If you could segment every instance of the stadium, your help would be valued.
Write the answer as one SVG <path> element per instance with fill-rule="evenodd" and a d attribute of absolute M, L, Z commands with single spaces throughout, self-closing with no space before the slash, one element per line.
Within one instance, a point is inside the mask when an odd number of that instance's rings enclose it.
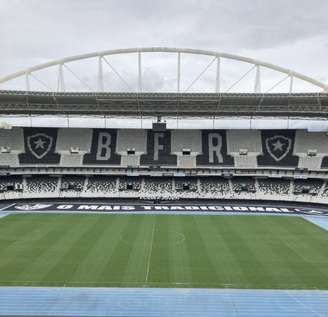
<path fill-rule="evenodd" d="M 181 289 L 212 297 L 215 290 L 227 290 L 219 296 L 234 296 L 234 291 L 250 291 L 253 298 L 263 298 L 261 291 L 282 291 L 279 296 L 297 299 L 283 307 L 298 312 L 298 316 L 309 316 L 309 310 L 323 317 L 327 312 L 328 268 L 327 238 L 328 222 L 328 86 L 317 80 L 289 69 L 241 56 L 211 51 L 158 47 L 111 50 L 70 57 L 38 65 L 0 78 L 0 286 L 18 287 L 25 301 L 32 301 L 49 288 L 58 292 L 69 292 L 75 288 L 101 288 L 111 298 L 124 290 L 138 293 L 139 303 L 159 294 L 159 290 Z M 150 57 L 157 54 L 164 56 L 160 71 L 171 69 L 171 74 L 165 77 L 170 85 L 159 91 L 150 85 L 145 64 Z M 224 77 L 230 63 L 238 63 L 242 72 L 238 78 Z M 75 65 L 92 60 L 95 82 L 88 80 L 91 68 L 83 68 L 82 74 L 74 69 Z M 134 63 L 123 60 L 124 65 L 134 65 L 127 71 L 119 71 L 121 56 L 131 57 Z M 1 294 L 0 304 L 4 305 L 13 294 L 7 291 Z M 192 70 L 183 78 L 188 57 L 193 59 Z M 122 304 L 114 311 L 130 316 Z M 132 68 L 135 72 L 132 83 L 128 80 Z M 142 310 L 145 317 L 158 315 Z M 55 300 L 56 294 L 49 294 L 48 301 Z M 267 79 L 267 71 L 276 74 Z M 270 293 L 267 302 L 277 296 Z M 53 86 L 48 82 L 53 73 Z M 266 312 L 263 305 L 258 312 Z M 187 304 L 192 308 L 192 297 Z M 34 290 L 27 294 L 28 287 Z"/>

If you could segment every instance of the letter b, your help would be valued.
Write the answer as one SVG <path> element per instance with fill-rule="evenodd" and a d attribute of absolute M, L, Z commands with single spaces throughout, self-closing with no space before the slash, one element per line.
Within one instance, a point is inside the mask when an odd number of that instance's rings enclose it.
<path fill-rule="evenodd" d="M 111 143 L 111 134 L 107 132 L 100 132 L 98 136 L 98 142 L 96 158 L 98 160 L 104 161 L 105 160 L 109 160 L 111 157 L 111 150 L 112 152 Z"/>

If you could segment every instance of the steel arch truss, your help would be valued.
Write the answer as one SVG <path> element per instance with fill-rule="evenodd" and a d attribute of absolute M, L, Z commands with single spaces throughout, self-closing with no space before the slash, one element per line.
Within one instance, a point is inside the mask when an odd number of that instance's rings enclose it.
<path fill-rule="evenodd" d="M 30 79 L 33 78 L 50 91 L 55 90 L 47 86 L 47 85 L 35 76 L 35 72 L 52 67 L 58 66 L 57 85 L 57 91 L 62 92 L 66 91 L 65 87 L 64 70 L 69 72 L 82 84 L 90 91 L 96 91 L 100 92 L 104 91 L 104 84 L 103 67 L 106 63 L 123 83 L 127 87 L 127 91 L 137 92 L 141 93 L 143 91 L 142 58 L 142 53 L 171 53 L 176 54 L 177 58 L 176 79 L 176 93 L 187 92 L 191 87 L 207 70 L 213 63 L 216 63 L 216 72 L 214 92 L 218 93 L 223 92 L 228 92 L 252 71 L 255 71 L 254 93 L 268 93 L 284 81 L 289 80 L 289 92 L 292 93 L 294 86 L 294 79 L 298 79 L 310 84 L 324 92 L 328 92 L 328 86 L 324 83 L 315 79 L 289 69 L 246 57 L 213 51 L 181 48 L 155 47 L 148 47 L 146 48 L 133 48 L 109 50 L 73 56 L 37 65 L 6 76 L 0 79 L 0 85 L 20 77 L 25 77 L 26 91 L 30 91 Z M 211 61 L 204 69 L 191 83 L 186 90 L 181 91 L 181 64 L 182 54 L 187 54 L 200 55 L 212 57 Z M 110 63 L 107 58 L 114 55 L 127 54 L 132 53 L 138 54 L 138 74 L 137 91 L 135 91 L 114 67 Z M 244 74 L 225 91 L 221 91 L 221 59 L 225 59 L 237 61 L 250 64 L 250 69 Z M 84 60 L 98 57 L 97 86 L 96 90 L 92 88 L 69 67 L 69 63 Z M 261 68 L 269 69 L 286 75 L 267 91 L 261 91 Z"/>

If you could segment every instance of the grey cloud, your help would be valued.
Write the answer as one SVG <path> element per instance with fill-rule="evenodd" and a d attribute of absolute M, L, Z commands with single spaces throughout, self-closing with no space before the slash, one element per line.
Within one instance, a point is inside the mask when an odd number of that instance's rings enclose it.
<path fill-rule="evenodd" d="M 302 65 L 307 58 L 302 58 L 298 43 L 304 43 L 309 54 L 319 55 L 322 60 L 320 65 L 315 61 L 313 73 L 318 77 L 326 78 L 328 69 L 325 54 L 319 54 L 323 48 L 313 38 L 326 38 L 328 27 L 328 2 L 324 0 L 253 0 L 249 1 L 243 0 L 158 0 L 92 0 L 0 0 L 0 36 L 1 40 L 0 61 L 0 76 L 28 66 L 52 59 L 88 52 L 113 48 L 149 46 L 172 46 L 211 49 L 236 53 L 248 52 L 250 57 L 255 56 L 268 61 L 282 61 L 286 50 L 295 51 L 295 57 L 291 62 L 293 67 L 300 71 L 308 71 L 308 65 Z M 159 79 L 156 85 L 163 85 Z M 317 45 L 313 47 L 306 47 L 310 45 Z"/>

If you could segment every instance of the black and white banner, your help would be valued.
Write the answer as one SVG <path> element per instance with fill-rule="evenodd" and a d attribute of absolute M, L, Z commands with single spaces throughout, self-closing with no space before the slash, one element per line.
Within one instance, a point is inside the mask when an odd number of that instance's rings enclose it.
<path fill-rule="evenodd" d="M 121 157 L 116 153 L 117 139 L 117 130 L 109 129 L 94 129 L 93 132 L 91 147 L 90 152 L 84 156 L 83 163 L 84 164 L 110 165 L 120 165 Z"/>
<path fill-rule="evenodd" d="M 233 158 L 227 154 L 227 140 L 226 131 L 222 130 L 202 130 L 202 148 L 203 154 L 198 156 L 197 157 L 197 165 L 205 165 L 203 166 L 209 165 L 214 166 L 212 165 L 223 166 L 233 166 L 234 162 Z"/>
<path fill-rule="evenodd" d="M 19 160 L 20 164 L 60 164 L 60 155 L 57 153 L 55 153 L 57 137 L 57 129 L 53 128 L 24 128 L 24 139 L 25 153 L 19 154 Z"/>
<path fill-rule="evenodd" d="M 177 159 L 176 155 L 171 154 L 171 131 L 161 132 L 156 132 L 149 130 L 147 132 L 147 154 L 141 155 L 141 165 L 177 165 Z"/>
<path fill-rule="evenodd" d="M 294 144 L 295 140 L 295 130 L 267 130 L 261 132 L 262 138 L 262 147 L 263 155 L 258 157 L 258 166 L 275 166 L 298 167 L 298 157 L 293 155 Z"/>
<path fill-rule="evenodd" d="M 178 153 L 182 153 L 185 148 L 196 155 L 196 167 L 217 166 L 224 166 L 233 167 L 235 163 L 233 155 L 230 142 L 237 142 L 229 137 L 229 133 L 225 130 L 201 130 L 201 138 L 194 143 L 192 149 L 189 142 L 179 139 L 180 149 L 172 151 L 172 145 L 175 134 L 170 130 L 159 132 L 148 130 L 144 140 L 139 144 L 142 149 L 138 154 L 140 158 L 140 165 L 147 166 L 176 166 L 178 161 Z M 23 128 L 24 142 L 24 152 L 18 155 L 19 163 L 23 165 L 28 164 L 61 165 L 61 155 L 69 153 L 75 147 L 74 142 L 68 143 L 59 137 L 58 128 Z M 296 130 L 261 130 L 261 144 L 257 144 L 255 153 L 257 157 L 258 166 L 271 167 L 287 167 L 296 168 L 299 164 L 299 158 L 296 154 L 298 150 L 294 153 Z M 117 129 L 92 129 L 92 136 L 91 145 L 80 152 L 83 157 L 78 165 L 121 166 L 121 156 L 130 149 L 126 146 L 126 139 L 120 137 Z M 130 143 L 138 142 L 131 131 L 131 135 L 125 136 Z M 328 156 L 323 157 L 321 168 L 328 168 Z M 241 140 L 240 141 L 239 150 L 244 148 Z M 308 153 L 305 148 L 302 153 Z M 186 132 L 186 141 L 189 136 Z M 326 142 L 324 138 L 322 142 Z"/>
<path fill-rule="evenodd" d="M 68 212 L 72 213 L 85 212 L 140 212 L 145 213 L 150 212 L 181 213 L 215 213 L 219 212 L 224 213 L 239 213 L 270 214 L 292 214 L 319 215 L 328 216 L 328 209 L 300 207 L 283 207 L 271 205 L 243 204 L 199 204 L 111 204 L 71 203 L 45 203 L 18 203 L 3 209 L 3 211 L 30 212 Z"/>

